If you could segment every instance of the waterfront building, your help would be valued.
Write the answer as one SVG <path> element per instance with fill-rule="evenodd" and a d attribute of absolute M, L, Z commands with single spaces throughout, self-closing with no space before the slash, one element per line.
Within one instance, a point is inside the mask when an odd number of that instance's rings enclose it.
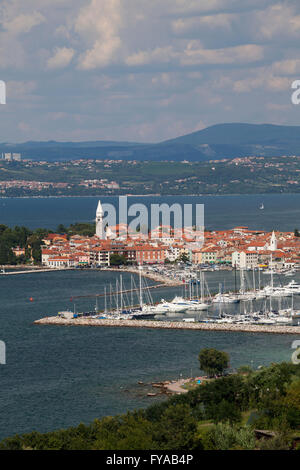
<path fill-rule="evenodd" d="M 258 255 L 256 252 L 250 251 L 236 251 L 232 253 L 232 266 L 237 268 L 240 269 L 252 269 L 257 267 L 258 265 Z"/>

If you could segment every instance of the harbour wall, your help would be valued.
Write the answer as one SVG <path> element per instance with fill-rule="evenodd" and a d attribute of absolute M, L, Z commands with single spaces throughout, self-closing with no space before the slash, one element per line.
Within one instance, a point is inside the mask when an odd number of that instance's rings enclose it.
<path fill-rule="evenodd" d="M 73 319 L 68 319 L 52 316 L 54 317 L 46 317 L 35 321 L 34 324 L 39 325 L 75 326 L 111 327 L 141 328 L 172 329 L 181 330 L 179 329 L 198 331 L 224 331 L 237 332 L 258 333 L 281 334 L 300 334 L 300 326 L 280 325 L 254 325 L 232 324 L 204 323 L 175 322 L 148 320 L 128 320 L 106 319 L 79 318 Z"/>

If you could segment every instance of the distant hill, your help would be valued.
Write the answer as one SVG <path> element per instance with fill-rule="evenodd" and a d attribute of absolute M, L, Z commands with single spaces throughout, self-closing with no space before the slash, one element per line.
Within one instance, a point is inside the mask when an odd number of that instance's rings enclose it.
<path fill-rule="evenodd" d="M 30 158 L 34 160 L 59 161 L 84 158 L 101 159 L 127 160 L 180 161 L 184 160 L 195 161 L 204 161 L 212 159 L 233 158 L 251 155 L 266 156 L 300 155 L 300 126 L 285 126 L 265 124 L 260 125 L 239 123 L 230 123 L 214 125 L 196 132 L 156 144 L 128 142 L 99 141 L 79 142 L 28 142 L 20 144 L 12 144 L 6 143 L 0 144 L 0 152 L 21 152 L 24 158 Z"/>
<path fill-rule="evenodd" d="M 211 144 L 212 145 L 245 145 L 274 144 L 293 142 L 300 143 L 300 126 L 284 126 L 278 125 L 264 124 L 227 123 L 214 125 L 199 131 L 166 141 L 166 144 L 175 143 L 193 145 Z"/>

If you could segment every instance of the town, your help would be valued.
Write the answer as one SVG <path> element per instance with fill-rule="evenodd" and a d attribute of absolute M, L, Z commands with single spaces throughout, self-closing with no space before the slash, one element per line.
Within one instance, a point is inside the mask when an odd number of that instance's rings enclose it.
<path fill-rule="evenodd" d="M 85 196 L 89 195 L 100 196 L 131 195 L 164 195 L 237 194 L 290 193 L 299 192 L 299 156 L 265 157 L 255 156 L 194 162 L 186 160 L 183 156 L 181 161 L 165 161 L 161 162 L 151 161 L 123 160 L 111 159 L 108 155 L 104 155 L 103 159 L 81 158 L 68 161 L 35 161 L 26 155 L 14 153 L 3 153 L 0 159 L 0 192 L 2 197 L 51 196 Z"/>
<path fill-rule="evenodd" d="M 247 227 L 237 227 L 223 231 L 205 231 L 203 247 L 194 243 L 184 234 L 176 232 L 172 227 L 164 225 L 150 231 L 149 235 L 137 232 L 131 233 L 127 225 L 121 224 L 111 227 L 103 228 L 103 209 L 99 200 L 96 216 L 96 234 L 91 237 L 79 235 L 68 236 L 67 234 L 51 233 L 46 236 L 43 241 L 41 262 L 44 266 L 52 268 L 66 268 L 90 266 L 99 267 L 106 267 L 117 264 L 148 265 L 173 263 L 177 261 L 181 261 L 197 265 L 222 267 L 234 267 L 238 269 L 246 269 L 267 268 L 272 261 L 272 268 L 279 270 L 294 269 L 300 266 L 300 237 L 298 231 L 292 232 L 269 232 L 261 230 L 251 230 Z"/>

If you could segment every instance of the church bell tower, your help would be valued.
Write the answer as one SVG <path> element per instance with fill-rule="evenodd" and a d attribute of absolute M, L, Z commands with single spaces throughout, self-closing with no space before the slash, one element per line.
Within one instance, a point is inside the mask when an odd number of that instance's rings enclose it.
<path fill-rule="evenodd" d="M 106 239 L 106 236 L 104 228 L 103 219 L 104 214 L 103 209 L 101 203 L 101 202 L 99 199 L 98 206 L 96 212 L 96 235 L 98 238 L 103 240 Z"/>

